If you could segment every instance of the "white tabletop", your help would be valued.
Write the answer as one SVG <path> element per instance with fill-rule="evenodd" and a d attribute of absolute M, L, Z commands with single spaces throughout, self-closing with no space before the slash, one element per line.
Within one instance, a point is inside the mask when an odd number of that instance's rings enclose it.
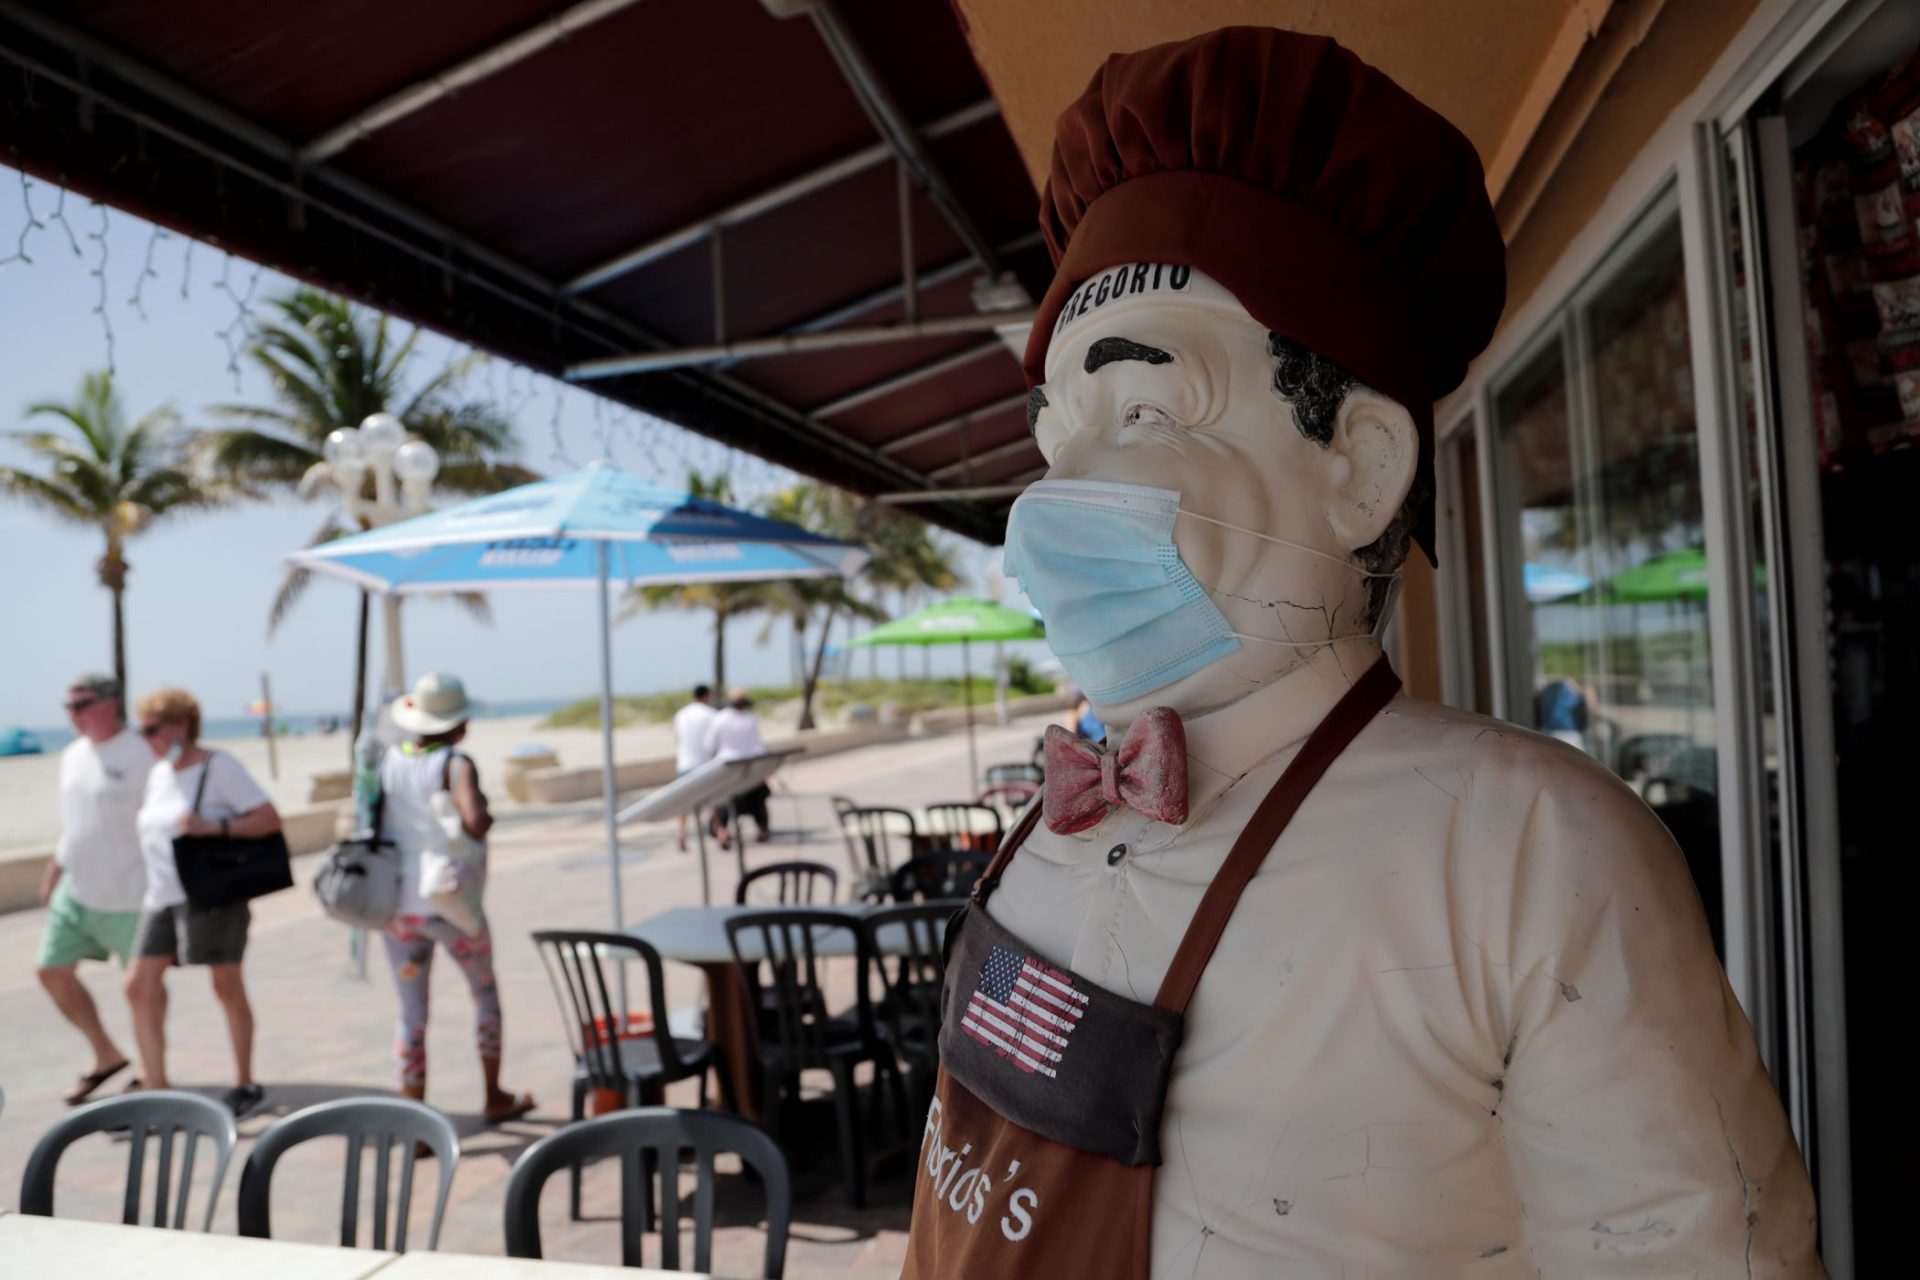
<path fill-rule="evenodd" d="M 804 753 L 805 748 L 796 746 L 770 751 L 761 755 L 730 760 L 711 760 L 652 792 L 616 815 L 620 824 L 638 820 L 662 820 L 723 803 L 729 798 L 752 788 L 772 775 L 790 758 Z"/>
<path fill-rule="evenodd" d="M 880 907 L 863 903 L 836 903 L 828 904 L 798 904 L 787 907 L 753 906 L 691 906 L 672 909 L 626 927 L 627 933 L 648 943 L 665 958 L 696 964 L 731 964 L 735 958 L 727 937 L 726 922 L 735 917 L 773 911 L 801 909 L 832 912 L 854 921 Z M 855 939 L 849 931 L 837 929 L 819 931 L 815 939 L 815 955 L 823 957 L 849 957 L 855 954 Z M 877 940 L 883 954 L 900 954 L 909 948 L 905 926 L 897 925 L 882 930 Z M 740 937 L 742 952 L 748 959 L 760 959 L 758 933 L 749 933 Z"/>
<path fill-rule="evenodd" d="M 262 1240 L 195 1232 L 0 1213 L 0 1271 L 8 1276 L 37 1277 L 70 1274 L 122 1280 L 217 1280 L 271 1276 L 273 1280 L 491 1280 L 700 1280 L 689 1273 L 559 1262 L 416 1252 L 407 1254 Z"/>
<path fill-rule="evenodd" d="M 669 1280 L 701 1280 L 701 1273 L 669 1272 L 652 1269 L 499 1257 L 417 1252 L 403 1255 L 378 1271 L 376 1280 Z"/>
<path fill-rule="evenodd" d="M 86 1276 L 124 1280 L 214 1280 L 219 1277 L 271 1277 L 275 1280 L 361 1280 L 396 1259 L 394 1253 L 269 1241 L 203 1233 L 13 1214 L 0 1215 L 0 1256 L 5 1274 L 20 1277 Z"/>

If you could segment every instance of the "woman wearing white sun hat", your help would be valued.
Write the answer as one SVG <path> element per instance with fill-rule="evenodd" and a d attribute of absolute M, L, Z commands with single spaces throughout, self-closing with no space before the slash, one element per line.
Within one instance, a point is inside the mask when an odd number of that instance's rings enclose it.
<path fill-rule="evenodd" d="M 433 805 L 438 793 L 448 792 L 463 837 L 482 846 L 493 821 L 472 759 L 456 751 L 472 709 L 462 681 L 448 674 L 428 674 L 391 706 L 392 720 L 409 738 L 387 750 L 381 762 L 382 832 L 401 854 L 402 882 L 398 908 L 383 937 L 400 998 L 400 1015 L 396 1043 L 400 1089 L 409 1097 L 424 1098 L 426 1085 L 426 1028 L 431 965 L 436 942 L 447 949 L 469 985 L 475 1005 L 477 1046 L 487 1093 L 482 1113 L 490 1124 L 513 1119 L 534 1109 L 532 1096 L 504 1091 L 499 1084 L 502 1026 L 500 1001 L 494 973 L 491 935 L 483 913 L 476 909 L 477 929 L 467 930 L 450 920 L 421 891 L 421 854 L 447 839 Z"/>

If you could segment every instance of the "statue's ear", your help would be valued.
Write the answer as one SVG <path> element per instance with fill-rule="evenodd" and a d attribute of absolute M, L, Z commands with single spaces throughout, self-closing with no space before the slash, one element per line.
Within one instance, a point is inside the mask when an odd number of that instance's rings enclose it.
<path fill-rule="evenodd" d="M 1419 446 L 1418 433 L 1410 413 L 1396 401 L 1358 385 L 1347 394 L 1338 413 L 1327 450 L 1329 526 L 1342 546 L 1353 551 L 1371 544 L 1384 533 L 1403 506 L 1416 474 Z"/>

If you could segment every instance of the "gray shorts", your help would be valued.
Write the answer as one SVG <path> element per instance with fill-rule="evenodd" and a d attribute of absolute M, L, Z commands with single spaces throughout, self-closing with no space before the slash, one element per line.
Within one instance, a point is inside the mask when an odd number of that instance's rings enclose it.
<path fill-rule="evenodd" d="M 185 904 L 142 911 L 133 942 L 134 957 L 166 956 L 183 965 L 217 965 L 241 963 L 245 950 L 251 915 L 249 904 L 243 902 L 226 906 L 201 908 Z"/>

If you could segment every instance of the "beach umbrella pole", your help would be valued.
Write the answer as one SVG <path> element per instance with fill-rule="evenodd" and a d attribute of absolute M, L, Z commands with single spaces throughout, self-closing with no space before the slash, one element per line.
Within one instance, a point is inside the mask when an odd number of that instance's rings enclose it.
<path fill-rule="evenodd" d="M 703 905 L 712 906 L 707 846 L 705 840 L 705 817 L 699 806 L 695 806 L 691 815 L 696 833 L 696 841 L 700 867 Z"/>
<path fill-rule="evenodd" d="M 964 638 L 961 643 L 963 659 L 963 702 L 965 709 L 968 749 L 970 787 L 973 795 L 978 796 L 980 789 L 974 724 L 972 716 L 970 664 L 970 643 Z"/>
<path fill-rule="evenodd" d="M 600 713 L 603 753 L 603 784 L 613 926 L 615 932 L 621 931 L 624 925 L 617 813 L 618 800 L 614 752 L 609 563 L 609 545 L 605 539 L 596 541 L 598 586 L 600 663 Z M 625 1019 L 627 1006 L 626 975 L 623 964 L 618 966 L 619 1018 Z"/>

